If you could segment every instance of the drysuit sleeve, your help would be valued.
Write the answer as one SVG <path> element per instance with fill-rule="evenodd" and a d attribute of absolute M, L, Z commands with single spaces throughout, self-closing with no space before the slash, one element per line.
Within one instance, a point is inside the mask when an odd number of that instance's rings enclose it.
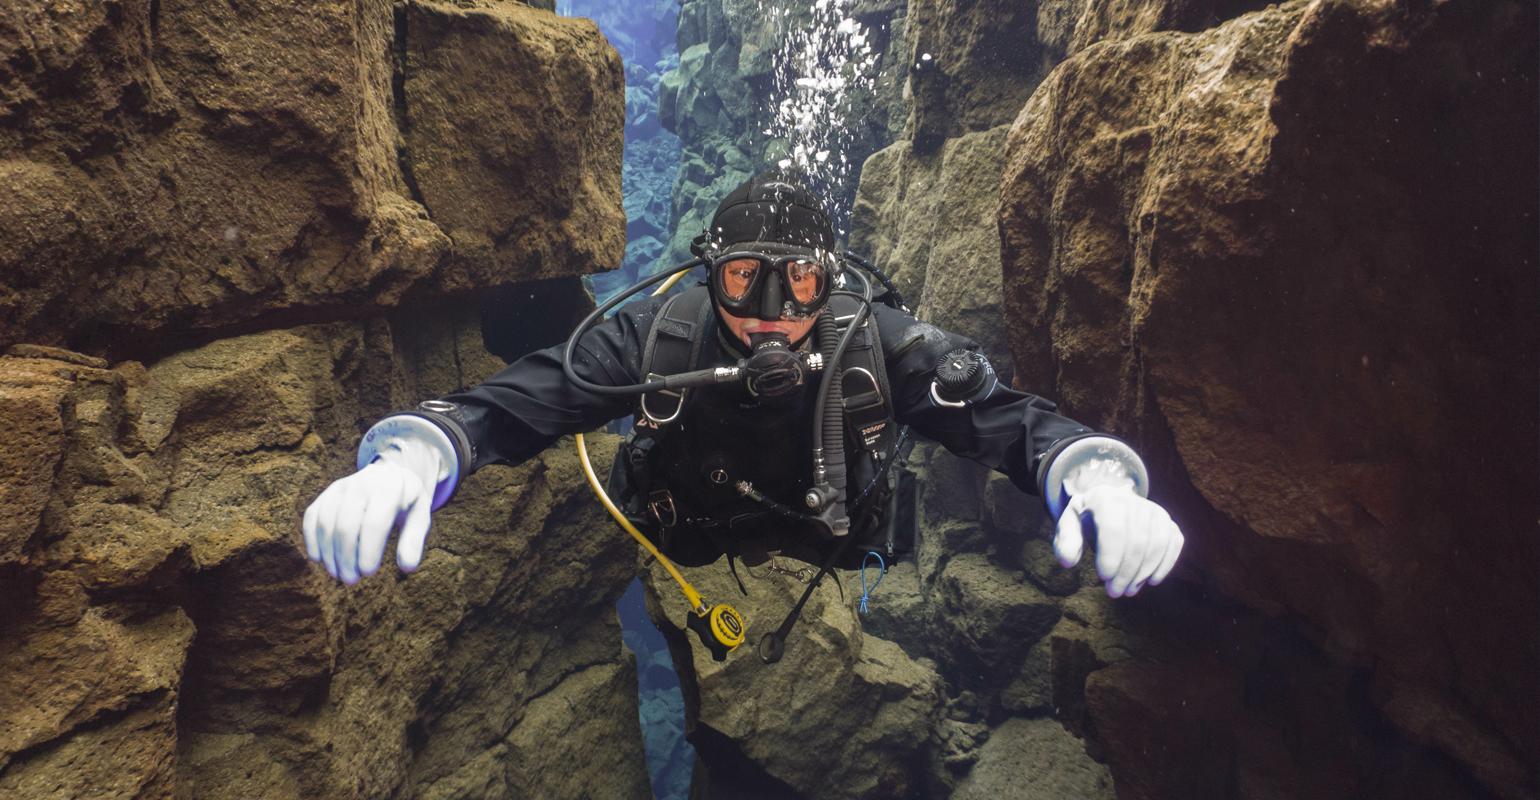
<path fill-rule="evenodd" d="M 1091 429 L 1057 413 L 1057 406 L 1046 399 L 1012 389 L 999 381 L 961 408 L 941 406 L 932 398 L 930 388 L 939 359 L 946 353 L 960 348 L 981 354 L 979 345 L 969 339 L 940 329 L 897 310 L 874 304 L 879 334 L 888 357 L 885 363 L 897 422 L 941 444 L 956 455 L 975 461 L 1007 476 L 1021 491 L 1038 496 L 1037 471 L 1043 458 L 1058 442 L 1091 434 Z"/>
<path fill-rule="evenodd" d="M 518 465 L 555 443 L 561 436 L 593 430 L 608 422 L 635 412 L 638 395 L 599 395 L 574 386 L 562 369 L 564 343 L 524 356 L 476 387 L 440 398 L 454 406 L 451 420 L 434 413 L 434 421 L 459 427 L 469 444 L 471 465 L 466 474 L 489 464 Z M 594 384 L 613 386 L 639 384 L 643 348 L 652 320 L 665 298 L 646 298 L 630 302 L 612 317 L 589 330 L 579 342 L 573 357 L 573 367 L 578 376 Z"/>

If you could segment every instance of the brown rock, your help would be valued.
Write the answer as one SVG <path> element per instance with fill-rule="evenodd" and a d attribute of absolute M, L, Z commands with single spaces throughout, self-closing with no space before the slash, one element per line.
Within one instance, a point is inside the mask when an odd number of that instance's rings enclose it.
<path fill-rule="evenodd" d="M 525 719 L 508 739 L 508 797 L 648 797 L 652 792 L 646 771 L 634 767 L 643 758 L 642 735 L 636 710 L 637 678 L 634 661 L 628 659 L 622 664 L 607 664 L 586 669 L 561 683 L 557 688 L 530 701 Z M 579 754 L 566 747 L 552 747 L 553 742 L 582 742 L 584 750 Z M 467 795 L 445 793 L 444 797 Z M 629 722 L 617 726 L 617 719 Z"/>
<path fill-rule="evenodd" d="M 133 609 L 98 606 L 70 627 L 44 629 L 7 641 L 0 653 L 0 782 L 0 789 L 32 797 L 24 789 L 68 787 L 66 796 L 78 796 L 101 785 L 131 792 L 143 786 L 172 786 L 170 763 L 175 744 L 173 716 L 186 650 L 193 637 L 193 625 L 178 608 L 144 621 L 120 621 Z M 76 746 L 41 748 L 18 763 L 12 760 L 16 753 L 53 741 L 70 742 Z M 117 738 L 117 744 L 92 752 L 87 743 Z M 92 736 L 93 729 L 113 729 L 115 737 Z M 85 737 L 74 737 L 75 729 L 83 729 Z"/>
<path fill-rule="evenodd" d="M 275 0 L 242 7 L 134 0 L 55 15 L 45 3 L 25 2 L 0 12 L 0 55 L 15 67 L 0 74 L 0 161 L 0 343 L 63 344 L 93 352 L 162 354 L 179 348 L 186 337 L 357 316 L 397 305 L 405 295 L 459 293 L 535 277 L 589 273 L 620 262 L 623 222 L 618 183 L 623 113 L 618 59 L 592 24 L 511 3 L 466 10 L 432 2 L 404 6 L 399 27 L 388 2 L 318 7 Z"/>
<path fill-rule="evenodd" d="M 963 553 L 951 559 L 935 584 L 930 646 L 947 673 L 967 689 L 997 691 L 1013 680 L 1032 646 L 1051 631 L 1061 616 L 1058 600 L 1039 591 L 1035 586 L 1022 580 L 1022 573 L 1010 572 L 992 564 L 981 554 Z"/>
<path fill-rule="evenodd" d="M 1536 695 L 1523 683 L 1540 662 L 1534 637 L 1512 637 L 1539 622 L 1534 579 L 1520 567 L 1537 559 L 1535 495 L 1518 478 L 1533 471 L 1538 339 L 1532 324 L 1536 180 L 1529 157 L 1538 135 L 1533 102 L 1537 28 L 1532 10 L 1508 3 L 1458 2 L 1432 10 L 1326 2 L 1282 5 L 1197 35 L 1153 34 L 1090 47 L 1063 64 L 1032 98 L 1011 131 L 1000 213 L 1007 307 L 1019 386 L 1051 389 L 1071 416 L 1134 439 L 1155 471 L 1154 492 L 1189 534 L 1184 567 L 1256 609 L 1299 615 L 1302 630 L 1335 663 L 1369 668 L 1395 690 L 1375 697 L 1402 737 L 1439 747 L 1500 797 L 1530 797 L 1539 756 Z M 1469 734 L 1432 736 L 1428 719 L 1471 720 L 1469 708 L 1486 722 L 1450 726 Z"/>
<path fill-rule="evenodd" d="M 917 153 L 933 153 L 945 140 L 1007 124 L 1014 117 L 1052 64 L 1046 59 L 1035 57 L 1029 44 L 1036 38 L 1037 14 L 1035 7 L 1009 2 L 950 3 L 939 0 L 919 0 L 910 3 L 907 20 L 908 38 L 904 68 L 910 70 L 906 96 L 910 112 L 904 135 Z M 912 69 L 922 54 L 931 54 L 935 67 L 922 71 Z"/>
<path fill-rule="evenodd" d="M 904 141 L 874 153 L 863 166 L 851 237 L 851 247 L 888 274 L 919 319 L 977 341 L 1007 381 L 1013 372 L 1003 326 L 1000 299 L 999 237 L 996 217 L 1000 170 L 1007 127 L 1002 125 L 987 131 L 966 134 L 948 141 L 935 154 L 919 155 Z"/>
<path fill-rule="evenodd" d="M 0 357 L 0 434 L 9 443 L 0 459 L 0 509 L 0 564 L 28 559 L 28 543 L 40 523 L 43 510 L 52 492 L 55 473 L 65 450 L 65 415 L 73 415 L 68 396 L 74 370 L 56 362 Z"/>
<path fill-rule="evenodd" d="M 1081 744 L 1051 720 L 1010 719 L 991 732 L 975 766 L 952 794 L 953 800 L 985 800 L 989 798 L 1012 798 L 1016 800 L 1114 800 L 1112 780 L 1106 767 L 1090 759 Z"/>
<path fill-rule="evenodd" d="M 744 576 L 750 596 L 743 598 L 722 562 L 705 568 L 680 570 L 711 603 L 727 602 L 740 610 L 747 623 L 747 642 L 721 662 L 714 662 L 693 633 L 684 630 L 686 606 L 671 578 L 655 563 L 644 575 L 650 612 L 668 638 L 684 691 L 687 735 L 706 769 L 698 767 L 694 790 L 712 797 L 738 797 L 770 787 L 802 797 L 908 796 L 923 784 L 928 742 L 940 704 L 940 681 L 928 661 L 915 661 L 896 644 L 862 633 L 855 611 L 856 594 L 847 587 L 843 601 L 831 576 L 814 592 L 786 645 L 784 660 L 768 666 L 760 661 L 756 648 L 761 637 L 779 626 L 804 587 L 793 579 L 775 576 L 763 581 Z"/>
<path fill-rule="evenodd" d="M 1087 680 L 1089 675 L 1129 657 L 1129 638 L 1119 625 L 1118 609 L 1099 586 L 1085 587 L 1064 602 L 1064 617 L 1058 621 L 1047 640 L 1050 648 L 1051 698 L 1054 716 L 1072 733 L 1086 739 L 1095 739 L 1096 730 L 1086 702 Z"/>
<path fill-rule="evenodd" d="M 363 405 L 369 396 L 396 407 L 411 401 L 377 396 L 374 386 L 392 387 L 415 400 L 479 380 L 497 365 L 454 320 L 466 315 L 458 309 L 399 316 L 417 345 L 412 358 L 393 356 L 390 334 L 368 336 L 363 325 L 343 323 L 237 337 L 164 358 L 145 369 L 100 370 L 53 360 L 0 358 L 9 387 L 53 392 L 55 471 L 40 488 L 47 513 L 37 533 L 6 544 L 6 618 L 0 662 L 0 791 L 27 796 L 48 785 L 75 797 L 98 785 L 129 794 L 294 798 L 389 795 L 406 787 L 425 796 L 451 796 L 466 778 L 478 776 L 500 791 L 631 796 L 648 786 L 636 711 L 635 666 L 622 655 L 614 604 L 633 571 L 634 546 L 616 536 L 591 536 L 608 525 L 580 482 L 575 456 L 553 452 L 517 470 L 492 469 L 468 479 L 455 503 L 437 512 L 425 563 L 409 577 L 391 565 L 353 588 L 331 580 L 304 556 L 298 514 L 329 478 L 352 472 L 360 419 L 373 419 L 386 409 Z M 407 374 L 416 359 L 457 352 L 458 369 Z M 550 765 L 593 760 L 598 752 L 605 768 L 568 776 Z M 601 463 L 613 455 L 617 438 L 598 435 L 589 444 Z M 23 402 L 6 424 L 26 422 L 29 406 Z M 130 440 L 149 449 L 129 458 L 123 448 Z"/>
<path fill-rule="evenodd" d="M 437 224 L 453 239 L 458 267 L 442 286 L 449 290 L 484 290 L 516 276 L 528 280 L 617 268 L 623 254 L 626 219 L 620 201 L 621 146 L 625 81 L 619 57 L 591 21 L 541 12 L 514 2 L 463 11 L 444 3 L 412 3 L 403 14 L 406 33 L 404 99 L 410 134 L 407 159 L 416 190 Z"/>
<path fill-rule="evenodd" d="M 1087 705 L 1112 764 L 1120 798 L 1221 797 L 1234 755 L 1234 743 L 1214 732 L 1234 728 L 1243 714 L 1240 676 L 1212 658 L 1186 662 L 1151 664 L 1123 661 L 1091 674 L 1085 683 Z"/>

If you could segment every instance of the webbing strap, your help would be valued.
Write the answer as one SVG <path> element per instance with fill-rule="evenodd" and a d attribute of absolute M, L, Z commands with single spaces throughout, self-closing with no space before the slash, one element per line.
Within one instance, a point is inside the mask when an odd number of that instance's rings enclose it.
<path fill-rule="evenodd" d="M 695 287 L 672 297 L 661 306 L 649 331 L 643 353 L 642 373 L 645 380 L 654 375 L 672 375 L 695 370 L 699 361 L 702 345 L 713 314 L 706 287 Z M 658 430 L 675 419 L 684 405 L 686 392 L 660 391 L 646 393 L 641 400 L 644 418 L 653 424 L 642 427 Z"/>
<path fill-rule="evenodd" d="M 869 315 L 844 352 L 839 366 L 844 410 L 848 429 L 863 448 L 872 453 L 882 452 L 891 446 L 897 435 L 890 389 L 878 329 L 873 317 Z M 830 298 L 830 306 L 837 320 L 845 319 L 844 328 L 859 310 L 860 302 L 842 295 Z"/>

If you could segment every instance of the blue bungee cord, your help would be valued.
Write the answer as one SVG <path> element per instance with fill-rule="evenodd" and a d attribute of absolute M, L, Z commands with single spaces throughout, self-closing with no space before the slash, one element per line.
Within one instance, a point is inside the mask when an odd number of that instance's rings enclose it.
<path fill-rule="evenodd" d="M 861 598 L 859 609 L 863 613 L 868 612 L 868 602 L 871 592 L 874 591 L 885 575 L 886 565 L 880 554 L 874 551 L 868 551 L 861 568 L 861 574 L 863 594 Z M 877 557 L 881 571 L 877 579 L 871 586 L 869 590 L 866 585 L 866 571 L 870 557 Z"/>

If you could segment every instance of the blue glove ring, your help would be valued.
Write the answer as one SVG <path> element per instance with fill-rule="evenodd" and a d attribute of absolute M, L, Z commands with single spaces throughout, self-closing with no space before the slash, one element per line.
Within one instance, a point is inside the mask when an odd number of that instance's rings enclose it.
<path fill-rule="evenodd" d="M 1053 519 L 1057 520 L 1069 502 L 1070 496 L 1064 488 L 1064 479 L 1077 467 L 1094 460 L 1106 459 L 1118 461 L 1125 466 L 1134 484 L 1133 489 L 1140 497 L 1147 498 L 1149 490 L 1149 474 L 1141 458 L 1125 443 L 1111 436 L 1095 434 L 1076 438 L 1063 443 L 1047 456 L 1051 459 L 1041 471 L 1040 489 Z"/>
<path fill-rule="evenodd" d="M 437 449 L 449 468 L 449 475 L 435 486 L 432 508 L 436 510 L 444 505 L 453 493 L 459 482 L 460 463 L 455 447 L 447 434 L 438 426 L 424 418 L 416 415 L 398 414 L 381 419 L 365 434 L 359 448 L 357 468 L 361 470 L 376 459 L 385 445 L 393 439 L 415 439 L 428 444 Z"/>

